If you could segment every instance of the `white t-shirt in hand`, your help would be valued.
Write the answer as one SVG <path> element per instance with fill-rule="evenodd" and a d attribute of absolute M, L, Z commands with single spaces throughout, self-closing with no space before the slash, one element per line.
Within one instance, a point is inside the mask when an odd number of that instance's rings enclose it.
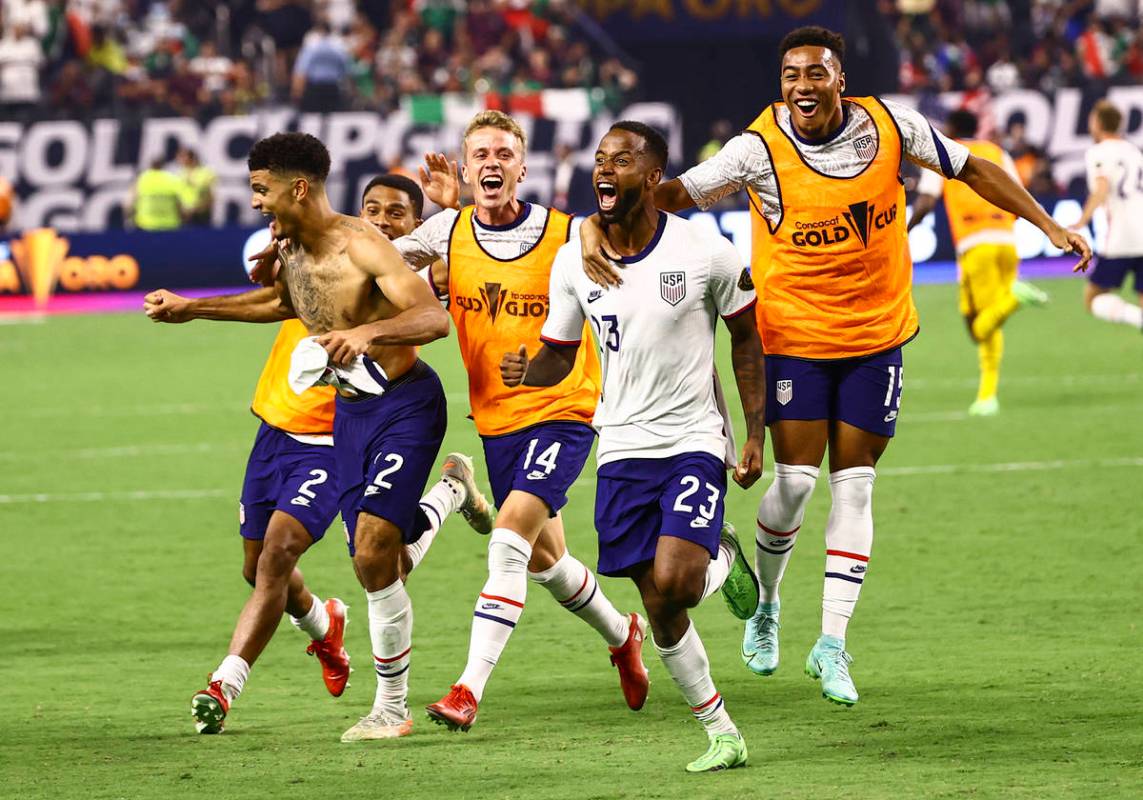
<path fill-rule="evenodd" d="M 720 319 L 752 312 L 756 297 L 735 247 L 725 238 L 683 218 L 661 212 L 656 236 L 641 254 L 623 259 L 622 285 L 606 289 L 592 282 L 583 271 L 580 243 L 576 237 L 558 251 L 552 270 L 549 313 L 540 337 L 555 346 L 578 342 L 586 319 L 591 321 L 601 357 L 603 389 L 593 422 L 599 431 L 598 465 L 627 458 L 666 458 L 686 452 L 706 452 L 722 460 L 726 455 L 727 440 L 723 417 L 716 405 L 714 385 L 715 331 Z"/>
<path fill-rule="evenodd" d="M 1093 191 L 1098 177 L 1105 177 L 1109 184 L 1109 192 L 1105 204 L 1107 219 L 1106 233 L 1097 247 L 1098 254 L 1104 258 L 1143 257 L 1143 153 L 1132 143 L 1120 138 L 1105 140 L 1091 147 L 1085 155 L 1089 191 Z"/>

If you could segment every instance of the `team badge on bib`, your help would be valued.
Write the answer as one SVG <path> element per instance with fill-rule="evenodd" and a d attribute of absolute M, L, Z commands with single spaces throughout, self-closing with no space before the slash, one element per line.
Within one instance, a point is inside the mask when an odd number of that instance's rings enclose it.
<path fill-rule="evenodd" d="M 686 293 L 685 276 L 684 272 L 679 271 L 677 272 L 664 272 L 660 274 L 661 298 L 671 305 L 675 306 L 684 299 Z"/>
<path fill-rule="evenodd" d="M 793 380 L 778 380 L 776 383 L 776 398 L 779 404 L 785 406 L 793 399 Z"/>

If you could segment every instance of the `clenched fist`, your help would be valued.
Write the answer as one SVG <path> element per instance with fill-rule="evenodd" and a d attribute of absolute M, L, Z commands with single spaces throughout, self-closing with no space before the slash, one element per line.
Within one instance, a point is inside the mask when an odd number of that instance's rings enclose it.
<path fill-rule="evenodd" d="M 144 299 L 144 311 L 154 322 L 183 323 L 194 318 L 190 311 L 190 301 L 186 298 L 164 289 L 160 289 L 147 294 Z"/>
<path fill-rule="evenodd" d="M 523 383 L 528 367 L 529 361 L 525 345 L 520 345 L 517 352 L 504 354 L 501 361 L 500 368 L 503 383 L 507 386 L 514 387 Z"/>

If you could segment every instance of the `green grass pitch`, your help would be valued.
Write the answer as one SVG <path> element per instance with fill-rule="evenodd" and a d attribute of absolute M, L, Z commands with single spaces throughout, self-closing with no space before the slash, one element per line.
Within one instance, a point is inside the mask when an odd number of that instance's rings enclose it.
<path fill-rule="evenodd" d="M 688 777 L 681 768 L 705 749 L 705 737 L 649 646 L 652 694 L 642 713 L 626 710 L 601 640 L 533 584 L 526 612 L 488 689 L 478 725 L 469 734 L 452 734 L 427 722 L 421 707 L 441 696 L 464 665 L 473 600 L 485 577 L 485 542 L 453 518 L 410 583 L 416 615 L 411 693 L 414 735 L 388 743 L 340 745 L 338 735 L 369 708 L 373 689 L 364 600 L 351 572 L 338 526 L 301 561 L 308 581 L 321 597 L 342 596 L 351 606 L 348 645 L 358 671 L 342 699 L 328 698 L 301 635 L 285 623 L 257 666 L 221 737 L 195 736 L 188 699 L 222 657 L 247 588 L 241 579 L 236 497 L 256 422 L 245 410 L 273 330 L 208 322 L 159 327 L 139 315 L 51 318 L 41 325 L 1 326 L 0 561 L 0 672 L 4 713 L 0 736 L 0 796 L 8 798 L 688 798 L 1137 798 L 1143 796 L 1143 647 L 1140 635 L 1143 457 L 1143 340 L 1129 329 L 1095 322 L 1081 312 L 1079 281 L 1054 281 L 1052 306 L 1019 314 L 1008 327 L 1000 417 L 983 421 L 964 417 L 975 390 L 975 360 L 949 286 L 918 287 L 923 333 L 906 351 L 903 411 L 897 437 L 882 462 L 875 492 L 876 539 L 869 575 L 848 639 L 862 701 L 850 711 L 827 704 L 801 666 L 818 630 L 828 484 L 819 484 L 784 586 L 782 666 L 771 679 L 750 675 L 738 656 L 741 628 L 716 597 L 694 613 L 726 703 L 750 744 L 750 767 L 721 774 Z M 465 382 L 453 340 L 424 349 L 446 382 L 452 415 L 446 449 L 479 450 L 466 418 Z M 566 518 L 572 552 L 594 565 L 591 468 L 572 492 Z M 764 482 L 747 492 L 731 487 L 727 514 L 749 541 Z M 623 609 L 633 608 L 638 596 L 626 581 L 603 580 L 605 591 Z"/>

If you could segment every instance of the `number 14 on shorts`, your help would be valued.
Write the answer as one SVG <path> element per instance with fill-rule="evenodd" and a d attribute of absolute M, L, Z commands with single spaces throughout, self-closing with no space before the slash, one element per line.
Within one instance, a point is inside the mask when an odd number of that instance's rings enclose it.
<path fill-rule="evenodd" d="M 562 442 L 554 442 L 536 455 L 539 439 L 534 438 L 530 440 L 523 467 L 527 472 L 525 477 L 529 480 L 545 480 L 557 469 L 557 459 Z"/>

